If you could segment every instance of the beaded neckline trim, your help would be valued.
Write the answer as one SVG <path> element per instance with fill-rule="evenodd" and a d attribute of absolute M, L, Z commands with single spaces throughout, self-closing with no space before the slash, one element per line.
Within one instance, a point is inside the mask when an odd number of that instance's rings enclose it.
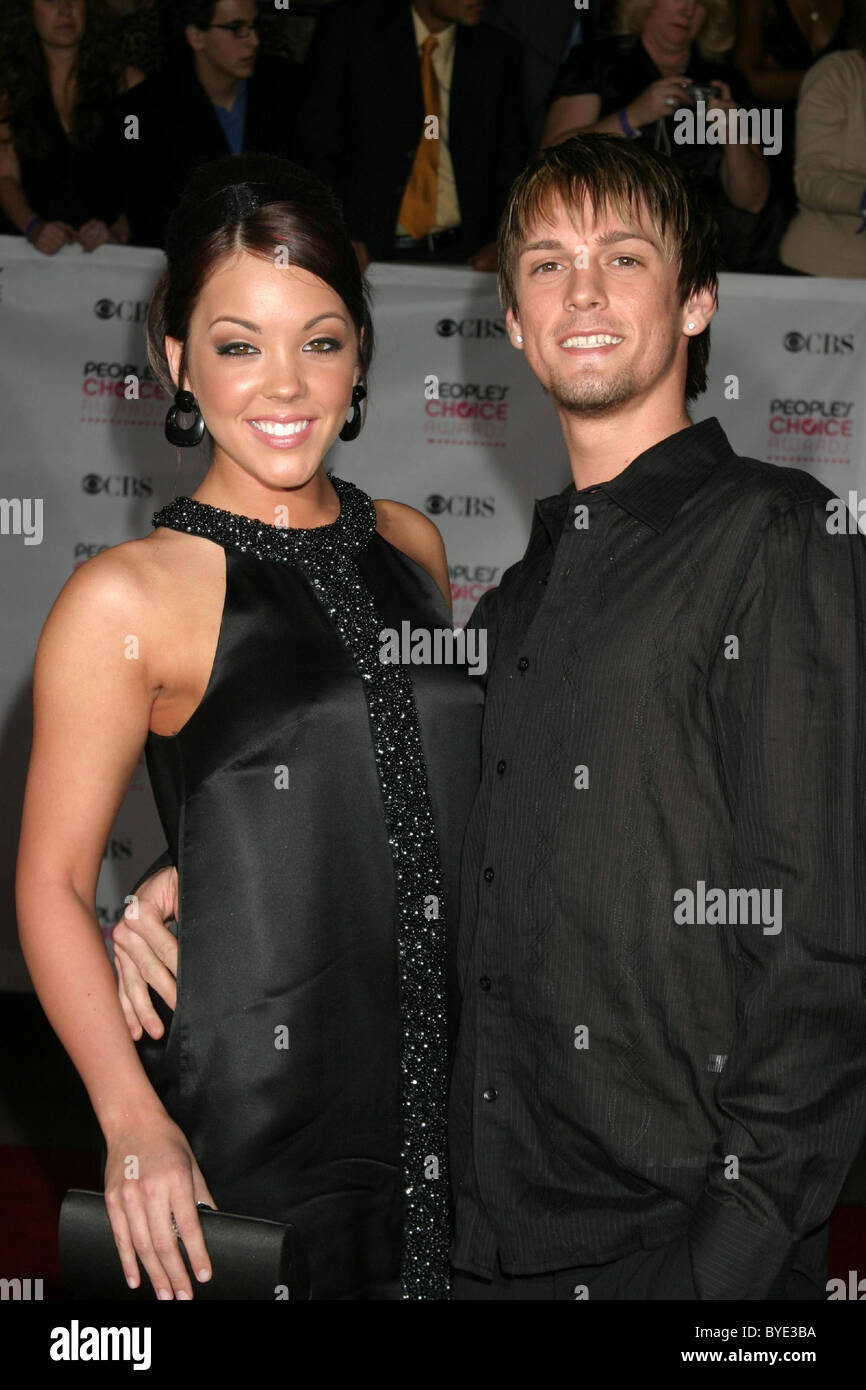
<path fill-rule="evenodd" d="M 319 527 L 301 528 L 273 524 L 224 510 L 182 495 L 175 498 L 152 516 L 152 524 L 203 536 L 224 546 L 265 559 L 288 561 L 305 557 L 324 556 L 330 551 L 347 552 L 360 551 L 376 530 L 376 513 L 371 498 L 354 484 L 331 474 L 330 479 L 340 499 L 341 510 L 335 521 Z"/>

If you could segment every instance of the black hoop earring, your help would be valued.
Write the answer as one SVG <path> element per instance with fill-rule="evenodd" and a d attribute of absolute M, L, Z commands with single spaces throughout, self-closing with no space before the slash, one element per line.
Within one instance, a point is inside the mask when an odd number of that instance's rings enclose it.
<path fill-rule="evenodd" d="M 352 415 L 345 423 L 339 432 L 339 438 L 345 442 L 349 442 L 357 438 L 361 429 L 362 417 L 360 402 L 366 398 L 367 393 L 364 385 L 358 384 L 353 387 L 351 401 L 353 411 Z"/>
<path fill-rule="evenodd" d="M 168 410 L 165 420 L 165 436 L 171 444 L 182 447 L 192 447 L 201 443 L 205 430 L 205 423 L 193 394 L 186 390 L 179 389 L 175 394 L 174 403 Z M 177 423 L 180 414 L 194 416 L 193 422 L 185 429 Z"/>

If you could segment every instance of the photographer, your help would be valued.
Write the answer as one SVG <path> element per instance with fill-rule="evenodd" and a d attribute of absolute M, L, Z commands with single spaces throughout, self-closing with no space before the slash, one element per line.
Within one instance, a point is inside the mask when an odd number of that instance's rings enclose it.
<path fill-rule="evenodd" d="M 564 63 L 552 92 L 543 145 L 549 146 L 579 132 L 600 131 L 631 139 L 642 138 L 650 147 L 668 154 L 695 179 L 710 201 L 721 226 L 725 270 L 769 271 L 775 268 L 774 250 L 782 231 L 779 209 L 770 198 L 770 175 L 758 145 L 678 143 L 675 134 L 676 110 L 703 100 L 709 109 L 731 110 L 755 105 L 744 78 L 720 57 L 731 47 L 734 30 L 726 0 L 707 0 L 705 6 L 686 0 L 619 0 L 614 36 L 574 49 Z"/>

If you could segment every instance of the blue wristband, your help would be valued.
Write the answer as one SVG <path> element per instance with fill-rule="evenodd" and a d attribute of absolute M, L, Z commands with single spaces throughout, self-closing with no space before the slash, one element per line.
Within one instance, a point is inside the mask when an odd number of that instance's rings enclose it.
<path fill-rule="evenodd" d="M 621 108 L 616 113 L 622 129 L 627 138 L 632 139 L 640 138 L 640 131 L 635 131 L 628 120 L 626 113 L 625 108 Z"/>
<path fill-rule="evenodd" d="M 38 222 L 42 219 L 38 216 L 33 216 L 30 220 L 24 230 L 24 235 L 25 239 L 29 239 L 30 232 L 37 222 Z"/>

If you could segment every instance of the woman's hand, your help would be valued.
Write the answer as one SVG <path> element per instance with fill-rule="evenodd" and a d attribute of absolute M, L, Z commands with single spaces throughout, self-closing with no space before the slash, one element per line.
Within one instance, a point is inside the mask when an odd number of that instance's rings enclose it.
<path fill-rule="evenodd" d="M 730 86 L 721 80 L 713 79 L 710 85 L 711 95 L 706 104 L 706 109 L 737 110 L 737 105 L 732 96 Z"/>
<path fill-rule="evenodd" d="M 679 107 L 690 104 L 685 95 L 685 88 L 691 84 L 692 79 L 685 75 L 664 77 L 652 83 L 636 98 L 626 106 L 625 110 L 628 121 L 635 130 L 652 123 L 658 119 L 670 116 Z"/>
<path fill-rule="evenodd" d="M 40 219 L 34 226 L 29 237 L 31 244 L 45 255 L 54 255 L 66 245 L 78 239 L 76 231 L 71 225 L 59 220 L 51 221 Z"/>
<path fill-rule="evenodd" d="M 90 253 L 99 246 L 109 242 L 117 244 L 118 238 L 114 236 L 105 222 L 98 219 L 91 219 L 80 226 L 77 233 L 77 238 L 84 251 Z"/>
<path fill-rule="evenodd" d="M 163 868 L 144 882 L 121 920 L 114 927 L 112 936 L 120 1002 L 132 1039 L 137 1042 L 145 1031 L 156 1040 L 164 1034 L 163 1024 L 154 1010 L 148 990 L 150 985 L 173 1011 L 176 1007 L 176 980 L 178 964 L 177 940 L 164 922 L 177 917 L 178 877 L 176 867 Z"/>
<path fill-rule="evenodd" d="M 194 1293 L 178 1245 L 178 1237 L 182 1238 L 189 1262 L 199 1283 L 211 1279 L 212 1269 L 195 1204 L 197 1200 L 217 1207 L 184 1135 L 165 1113 L 143 1127 L 140 1122 L 106 1136 L 105 1202 L 124 1274 L 130 1287 L 139 1288 L 140 1278 L 136 1257 L 141 1261 L 159 1299 L 191 1299 Z"/>

